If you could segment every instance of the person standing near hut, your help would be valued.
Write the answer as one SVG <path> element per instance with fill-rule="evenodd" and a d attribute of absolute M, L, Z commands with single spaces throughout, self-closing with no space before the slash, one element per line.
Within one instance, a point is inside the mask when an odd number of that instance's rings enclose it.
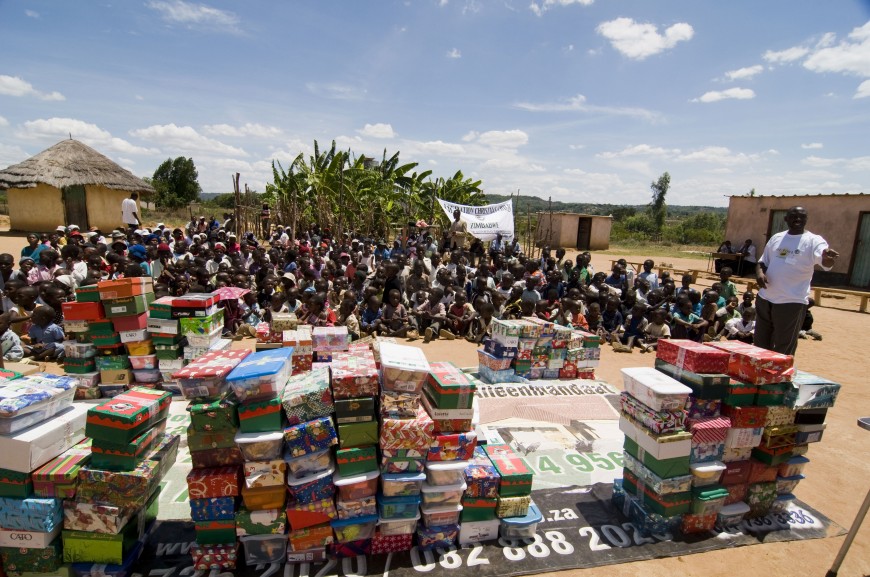
<path fill-rule="evenodd" d="M 468 235 L 467 230 L 467 223 L 460 219 L 461 213 L 458 209 L 453 212 L 454 220 L 449 229 L 450 249 L 451 251 L 458 250 L 465 254 L 466 240 Z"/>
<path fill-rule="evenodd" d="M 128 234 L 132 234 L 137 229 L 141 228 L 141 222 L 138 213 L 138 207 L 137 202 L 139 193 L 133 192 L 130 197 L 123 200 L 121 205 L 122 221 L 128 230 Z"/>

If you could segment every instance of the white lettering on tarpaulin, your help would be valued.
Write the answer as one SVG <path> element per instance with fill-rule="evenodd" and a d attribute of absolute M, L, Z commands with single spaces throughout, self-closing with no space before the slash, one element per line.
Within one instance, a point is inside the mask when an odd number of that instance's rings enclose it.
<path fill-rule="evenodd" d="M 438 199 L 440 205 L 450 221 L 453 221 L 453 213 L 458 210 L 460 214 L 460 220 L 466 223 L 468 233 L 481 240 L 486 242 L 496 240 L 496 235 L 500 233 L 505 242 L 510 242 L 514 236 L 513 210 L 512 201 L 506 201 L 502 203 L 480 206 L 461 205 Z"/>

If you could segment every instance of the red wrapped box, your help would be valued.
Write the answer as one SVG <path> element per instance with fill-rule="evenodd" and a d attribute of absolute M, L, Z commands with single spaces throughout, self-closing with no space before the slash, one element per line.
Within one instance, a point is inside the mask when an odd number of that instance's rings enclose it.
<path fill-rule="evenodd" d="M 720 484 L 727 486 L 731 485 L 748 483 L 752 466 L 752 460 L 743 460 L 726 463 L 726 468 L 720 480 Z"/>
<path fill-rule="evenodd" d="M 775 482 L 778 474 L 778 466 L 771 466 L 754 459 L 750 459 L 750 470 L 748 480 L 747 479 L 748 484 L 752 484 L 766 482 Z"/>
<path fill-rule="evenodd" d="M 372 551 L 372 539 L 362 539 L 341 543 L 334 543 L 327 548 L 331 554 L 338 558 L 356 557 L 358 555 L 369 555 Z"/>
<path fill-rule="evenodd" d="M 746 499 L 748 492 L 748 483 L 739 483 L 741 484 L 726 485 L 725 487 L 728 491 L 729 495 L 726 498 L 724 505 L 728 505 L 740 502 Z"/>
<path fill-rule="evenodd" d="M 240 469 L 237 465 L 217 468 L 193 469 L 187 476 L 189 499 L 202 499 L 240 495 Z"/>
<path fill-rule="evenodd" d="M 731 427 L 736 428 L 752 428 L 763 427 L 766 419 L 767 407 L 750 406 L 740 407 L 736 407 L 725 404 L 722 407 L 722 416 L 730 418 Z"/>
<path fill-rule="evenodd" d="M 335 400 L 362 397 L 370 397 L 377 396 L 379 392 L 379 377 L 373 354 L 369 351 L 355 352 L 337 352 L 332 352 L 331 370 L 333 395 Z"/>
<path fill-rule="evenodd" d="M 398 535 L 387 535 L 377 534 L 373 537 L 371 547 L 371 555 L 382 554 L 397 552 L 407 551 L 412 548 L 413 533 Z"/>
<path fill-rule="evenodd" d="M 101 281 L 97 283 L 98 292 L 101 300 L 109 300 L 136 296 L 148 293 L 153 293 L 153 279 L 149 276 L 144 277 L 128 277 L 111 280 Z"/>
<path fill-rule="evenodd" d="M 718 511 L 706 514 L 683 514 L 681 530 L 683 534 L 692 534 L 705 533 L 713 530 L 718 516 Z"/>
<path fill-rule="evenodd" d="M 697 342 L 678 339 L 663 339 L 658 344 L 656 357 L 685 370 L 703 374 L 719 374 L 726 373 L 728 369 L 730 354 Z"/>
<path fill-rule="evenodd" d="M 148 316 L 145 312 L 144 314 L 119 317 L 111 318 L 115 331 L 120 332 L 134 331 L 145 329 L 147 325 Z"/>
<path fill-rule="evenodd" d="M 693 444 L 719 443 L 724 442 L 728 431 L 731 425 L 731 421 L 727 418 L 717 417 L 710 417 L 698 419 L 688 419 L 687 424 L 687 428 L 692 434 L 692 440 Z"/>
<path fill-rule="evenodd" d="M 330 524 L 315 526 L 289 532 L 289 542 L 291 551 L 304 551 L 309 549 L 320 548 L 328 545 L 334 543 L 333 531 Z"/>
<path fill-rule="evenodd" d="M 238 545 L 234 543 L 225 545 L 211 545 L 203 546 L 195 544 L 190 547 L 190 550 L 193 562 L 193 569 L 196 571 L 208 571 L 213 569 L 222 570 L 235 570 L 238 556 Z"/>
<path fill-rule="evenodd" d="M 175 297 L 173 301 L 173 306 L 180 308 L 207 308 L 217 303 L 218 301 L 218 297 L 212 293 L 187 293 L 187 294 Z"/>
<path fill-rule="evenodd" d="M 86 321 L 101 320 L 105 318 L 103 306 L 101 302 L 65 302 L 61 304 L 63 315 L 65 320 L 82 320 Z"/>
<path fill-rule="evenodd" d="M 328 498 L 308 503 L 297 503 L 289 505 L 286 511 L 288 523 L 292 531 L 303 529 L 321 524 L 328 523 L 337 517 L 336 507 L 332 498 Z"/>
<path fill-rule="evenodd" d="M 447 434 L 435 435 L 432 445 L 430 447 L 427 458 L 428 461 L 447 461 L 470 460 L 477 442 L 477 435 L 473 432 L 469 433 Z"/>
<path fill-rule="evenodd" d="M 194 469 L 216 468 L 221 467 L 242 465 L 245 461 L 244 456 L 238 447 L 229 447 L 225 448 L 208 449 L 196 451 L 190 451 L 191 464 Z"/>
<path fill-rule="evenodd" d="M 379 445 L 382 450 L 410 449 L 427 452 L 434 441 L 434 422 L 423 407 L 418 407 L 416 417 L 412 419 L 395 419 L 386 417 L 382 420 Z"/>
<path fill-rule="evenodd" d="M 172 375 L 174 379 L 200 379 L 223 378 L 245 358 L 252 352 L 249 350 L 225 350 L 223 351 L 211 351 L 200 357 L 194 360 L 187 366 L 177 371 Z"/>
<path fill-rule="evenodd" d="M 727 373 L 737 380 L 757 385 L 789 382 L 795 374 L 793 357 L 737 341 L 718 341 L 710 343 L 710 346 L 727 352 L 730 356 Z"/>

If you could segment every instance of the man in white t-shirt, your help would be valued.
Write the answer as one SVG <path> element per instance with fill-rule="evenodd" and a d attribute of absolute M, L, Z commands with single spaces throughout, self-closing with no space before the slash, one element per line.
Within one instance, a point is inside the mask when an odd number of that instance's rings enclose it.
<path fill-rule="evenodd" d="M 138 212 L 138 203 L 137 205 L 138 194 L 134 191 L 130 196 L 130 197 L 123 200 L 121 208 L 122 214 L 122 220 L 130 233 L 134 230 L 140 228 L 141 224 Z"/>
<path fill-rule="evenodd" d="M 757 313 L 754 345 L 785 354 L 793 355 L 796 349 L 798 337 L 807 308 L 807 299 L 815 265 L 819 265 L 824 270 L 831 270 L 840 254 L 828 247 L 828 243 L 820 236 L 805 230 L 807 219 L 807 212 L 805 208 L 797 206 L 789 209 L 784 219 L 788 226 L 788 230 L 773 235 L 768 242 L 756 268 L 757 283 L 760 288 L 755 308 Z"/>

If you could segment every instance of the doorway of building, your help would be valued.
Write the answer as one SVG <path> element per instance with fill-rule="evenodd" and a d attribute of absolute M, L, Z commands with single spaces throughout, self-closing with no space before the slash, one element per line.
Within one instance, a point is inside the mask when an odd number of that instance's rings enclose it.
<path fill-rule="evenodd" d="M 870 287 L 870 212 L 862 212 L 859 216 L 858 230 L 857 230 L 853 252 L 852 262 L 850 268 L 850 284 L 855 287 L 866 288 Z"/>
<path fill-rule="evenodd" d="M 580 217 L 578 221 L 578 227 L 576 248 L 579 250 L 589 250 L 590 246 L 592 218 L 587 217 Z"/>
<path fill-rule="evenodd" d="M 73 185 L 62 188 L 62 193 L 66 220 L 64 225 L 75 224 L 82 230 L 88 230 L 89 226 L 87 213 L 86 192 L 84 186 L 78 185 Z"/>
<path fill-rule="evenodd" d="M 767 241 L 775 234 L 787 230 L 788 226 L 784 220 L 788 210 L 770 210 L 770 219 L 768 228 Z"/>

